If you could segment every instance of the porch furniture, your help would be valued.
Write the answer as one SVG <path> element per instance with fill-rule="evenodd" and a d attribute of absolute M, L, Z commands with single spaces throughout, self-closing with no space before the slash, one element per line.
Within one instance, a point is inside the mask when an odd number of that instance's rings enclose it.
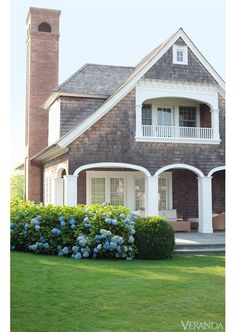
<path fill-rule="evenodd" d="M 171 226 L 175 232 L 190 232 L 191 228 L 191 224 L 190 221 L 167 221 Z"/>
<path fill-rule="evenodd" d="M 223 212 L 213 217 L 213 230 L 216 231 L 224 231 L 225 229 L 225 212 Z"/>
<path fill-rule="evenodd" d="M 183 219 L 178 217 L 176 208 L 171 210 L 161 210 L 159 211 L 159 215 L 164 217 L 168 220 L 166 221 L 182 221 Z"/>
<path fill-rule="evenodd" d="M 191 229 L 198 230 L 199 224 L 199 219 L 194 217 L 195 218 L 188 218 L 188 221 L 190 221 L 191 227 Z"/>

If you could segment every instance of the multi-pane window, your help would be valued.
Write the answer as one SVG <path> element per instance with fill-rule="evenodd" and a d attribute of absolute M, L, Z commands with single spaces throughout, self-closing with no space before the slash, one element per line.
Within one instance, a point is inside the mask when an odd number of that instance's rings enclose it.
<path fill-rule="evenodd" d="M 152 125 L 152 106 L 147 104 L 142 106 L 142 125 Z"/>
<path fill-rule="evenodd" d="M 51 175 L 48 174 L 44 174 L 44 203 L 47 204 L 53 203 L 52 202 L 52 179 Z"/>
<path fill-rule="evenodd" d="M 183 62 L 183 55 L 184 57 L 183 51 L 179 50 L 178 49 L 176 53 L 177 61 L 178 62 Z"/>
<path fill-rule="evenodd" d="M 92 178 L 91 181 L 91 202 L 92 204 L 99 203 L 104 203 L 106 199 L 105 198 L 105 178 Z"/>
<path fill-rule="evenodd" d="M 124 178 L 110 178 L 110 201 L 111 205 L 124 205 Z"/>
<path fill-rule="evenodd" d="M 166 210 L 167 208 L 168 187 L 167 188 L 168 183 L 167 178 L 159 178 L 159 210 Z"/>
<path fill-rule="evenodd" d="M 196 107 L 184 106 L 180 106 L 179 109 L 179 126 L 182 127 L 196 127 L 197 125 Z"/>
<path fill-rule="evenodd" d="M 145 208 L 145 179 L 143 178 L 136 178 L 135 181 L 135 210 L 144 210 Z"/>
<path fill-rule="evenodd" d="M 163 107 L 158 107 L 157 110 L 157 122 L 159 126 L 171 126 L 171 108 Z"/>

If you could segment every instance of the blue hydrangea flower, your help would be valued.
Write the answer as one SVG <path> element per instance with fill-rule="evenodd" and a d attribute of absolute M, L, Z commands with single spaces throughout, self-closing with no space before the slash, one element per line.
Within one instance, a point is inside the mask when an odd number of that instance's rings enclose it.
<path fill-rule="evenodd" d="M 78 246 L 73 246 L 72 249 L 73 252 L 76 253 L 77 253 L 79 249 Z"/>
<path fill-rule="evenodd" d="M 79 245 L 83 247 L 84 246 L 87 244 L 87 240 L 84 238 L 85 239 L 81 239 L 79 242 Z"/>
<path fill-rule="evenodd" d="M 103 212 L 102 215 L 102 217 L 106 218 L 105 217 L 107 216 L 105 212 Z"/>
<path fill-rule="evenodd" d="M 116 249 L 117 247 L 117 243 L 115 242 L 110 242 L 110 246 L 112 249 Z"/>
<path fill-rule="evenodd" d="M 104 244 L 104 248 L 109 250 L 110 248 L 110 242 L 108 241 L 107 240 Z"/>
<path fill-rule="evenodd" d="M 35 218 L 34 223 L 34 225 L 39 225 L 40 223 L 40 221 Z"/>
<path fill-rule="evenodd" d="M 80 252 L 78 252 L 74 255 L 74 259 L 82 259 L 82 256 Z"/>
<path fill-rule="evenodd" d="M 118 224 L 117 220 L 113 219 L 115 220 L 112 220 L 111 224 L 112 222 L 112 225 L 117 225 Z"/>
<path fill-rule="evenodd" d="M 44 242 L 44 237 L 42 236 L 40 236 L 39 241 Z"/>
<path fill-rule="evenodd" d="M 32 244 L 34 245 L 29 245 L 29 249 L 35 251 L 37 250 L 37 244 Z"/>
<path fill-rule="evenodd" d="M 99 251 L 97 248 L 94 248 L 93 251 L 96 255 Z"/>
<path fill-rule="evenodd" d="M 35 225 L 34 229 L 35 227 L 35 231 L 39 231 L 40 227 L 39 225 Z"/>
<path fill-rule="evenodd" d="M 61 216 L 57 219 L 61 222 L 62 221 L 64 221 L 64 217 L 62 216 Z"/>
<path fill-rule="evenodd" d="M 76 226 L 73 224 L 71 225 L 71 229 L 75 229 Z"/>
<path fill-rule="evenodd" d="M 39 215 L 35 218 L 39 221 L 43 220 L 42 219 L 42 217 L 43 216 Z"/>
<path fill-rule="evenodd" d="M 123 213 L 121 213 L 120 216 L 120 218 L 125 219 L 126 217 L 127 216 Z"/>
<path fill-rule="evenodd" d="M 131 235 L 128 239 L 128 243 L 134 243 L 134 237 Z"/>
<path fill-rule="evenodd" d="M 66 255 L 70 252 L 69 251 L 68 247 L 64 247 L 62 250 L 63 254 Z"/>
<path fill-rule="evenodd" d="M 90 221 L 91 220 L 87 217 L 89 216 L 86 216 L 83 221 L 86 223 L 89 223 Z"/>
<path fill-rule="evenodd" d="M 71 224 L 69 225 L 74 225 L 76 221 L 75 220 L 74 218 L 71 218 L 69 222 Z"/>
<path fill-rule="evenodd" d="M 87 258 L 88 256 L 89 258 L 89 253 L 87 251 L 83 253 L 83 257 Z"/>
<path fill-rule="evenodd" d="M 97 243 L 99 243 L 101 238 L 101 235 L 95 235 L 95 239 Z"/>
<path fill-rule="evenodd" d="M 60 226 L 63 227 L 65 227 L 66 223 L 65 224 L 65 220 L 61 220 L 60 222 Z"/>
<path fill-rule="evenodd" d="M 42 248 L 44 245 L 42 242 L 36 242 L 38 248 Z"/>
<path fill-rule="evenodd" d="M 36 219 L 34 218 L 31 219 L 31 224 L 35 224 Z"/>
<path fill-rule="evenodd" d="M 61 245 L 58 245 L 57 248 L 59 251 L 62 249 Z"/>
<path fill-rule="evenodd" d="M 97 247 L 98 250 L 101 250 L 102 246 L 102 244 L 98 244 Z"/>
<path fill-rule="evenodd" d="M 43 245 L 43 248 L 47 250 L 48 248 L 49 250 L 49 245 L 46 241 Z"/>
<path fill-rule="evenodd" d="M 13 229 L 15 226 L 15 224 L 11 222 L 10 225 L 10 229 Z"/>
<path fill-rule="evenodd" d="M 16 245 L 12 245 L 11 248 L 11 250 L 15 250 L 16 247 L 14 246 Z"/>
<path fill-rule="evenodd" d="M 106 234 L 106 230 L 105 229 L 101 229 L 100 232 L 100 234 Z"/>

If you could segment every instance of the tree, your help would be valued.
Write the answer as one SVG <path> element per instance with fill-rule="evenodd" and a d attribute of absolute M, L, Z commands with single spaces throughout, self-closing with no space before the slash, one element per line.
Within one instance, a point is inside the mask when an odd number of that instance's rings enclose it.
<path fill-rule="evenodd" d="M 13 174 L 12 172 L 10 184 L 11 186 L 11 200 L 17 198 L 24 199 L 24 175 L 19 173 L 14 172 Z"/>

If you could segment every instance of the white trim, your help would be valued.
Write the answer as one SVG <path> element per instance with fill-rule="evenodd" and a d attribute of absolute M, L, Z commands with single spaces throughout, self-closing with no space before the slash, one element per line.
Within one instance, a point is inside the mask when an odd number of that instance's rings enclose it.
<path fill-rule="evenodd" d="M 208 175 L 206 176 L 211 177 L 212 177 L 213 174 L 218 171 L 224 170 L 227 168 L 224 166 L 219 166 L 214 168 L 208 173 Z"/>
<path fill-rule="evenodd" d="M 173 64 L 184 65 L 188 65 L 188 47 L 183 45 L 174 44 L 172 47 L 173 51 Z M 177 60 L 177 52 L 179 51 L 183 52 L 183 60 L 182 62 Z"/>
<path fill-rule="evenodd" d="M 71 143 L 88 129 L 101 118 L 111 109 L 134 88 L 137 81 L 157 62 L 176 41 L 181 37 L 203 65 L 214 78 L 219 85 L 224 89 L 224 81 L 203 56 L 194 45 L 189 38 L 185 33 L 181 27 L 166 43 L 163 43 L 164 46 L 160 47 L 151 55 L 149 60 L 142 63 L 139 68 L 132 73 L 127 80 L 118 90 L 118 91 L 109 98 L 105 102 L 99 109 L 71 131 L 60 140 L 58 142 L 59 147 L 63 148 L 67 146 Z"/>
<path fill-rule="evenodd" d="M 212 178 L 207 176 L 203 176 L 205 177 L 198 177 L 198 201 L 199 225 L 198 232 L 201 233 L 213 233 L 212 220 Z"/>
<path fill-rule="evenodd" d="M 208 145 L 215 144 L 220 144 L 221 140 L 215 140 L 211 139 L 207 140 L 208 139 L 190 138 L 161 138 L 143 137 L 137 137 L 136 135 L 135 140 L 138 142 L 155 142 L 174 143 L 179 143 L 188 144 L 186 143 L 193 144 L 210 144 Z"/>
<path fill-rule="evenodd" d="M 91 168 L 128 168 L 136 170 L 142 172 L 147 176 L 151 176 L 150 172 L 145 168 L 144 167 L 132 164 L 125 163 L 111 162 L 103 162 L 99 163 L 87 164 L 79 167 L 74 171 L 73 175 L 78 176 L 79 173 L 84 170 Z"/>
<path fill-rule="evenodd" d="M 195 167 L 187 164 L 172 164 L 165 166 L 156 171 L 157 172 L 153 175 L 156 177 L 160 175 L 161 173 L 171 169 L 187 169 L 194 172 L 196 174 L 200 177 L 204 177 L 204 175 L 202 171 Z"/>
<path fill-rule="evenodd" d="M 162 172 L 158 177 L 158 181 L 163 178 L 165 178 L 167 182 L 167 205 L 166 209 L 168 210 L 172 210 L 173 208 L 173 193 L 172 176 L 172 172 Z M 159 204 L 159 191 L 158 194 L 158 198 L 157 196 L 158 202 L 158 206 Z M 158 182 L 158 186 L 159 188 L 159 184 Z"/>

